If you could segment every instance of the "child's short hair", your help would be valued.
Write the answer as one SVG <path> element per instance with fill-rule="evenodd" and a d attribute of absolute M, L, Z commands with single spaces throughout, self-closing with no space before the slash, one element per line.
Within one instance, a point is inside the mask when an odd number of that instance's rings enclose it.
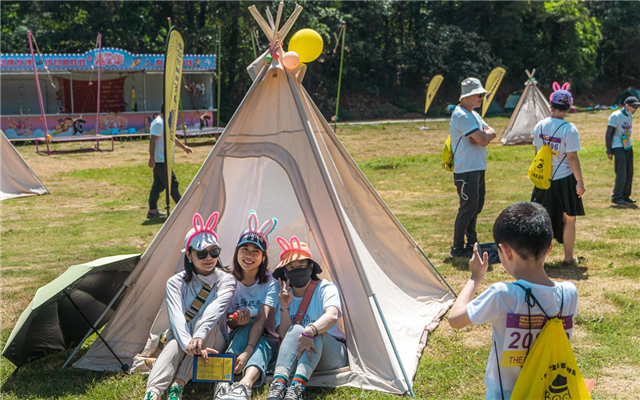
<path fill-rule="evenodd" d="M 512 248 L 518 255 L 524 259 L 543 257 L 550 246 L 553 236 L 551 221 L 546 209 L 539 204 L 531 202 L 519 202 L 510 205 L 500 213 L 495 222 L 493 228 L 493 236 L 496 244 L 505 244 Z"/>

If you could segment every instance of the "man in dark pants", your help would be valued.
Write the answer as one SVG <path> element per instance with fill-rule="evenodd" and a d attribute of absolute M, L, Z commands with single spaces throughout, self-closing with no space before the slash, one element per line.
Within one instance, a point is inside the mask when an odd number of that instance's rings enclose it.
<path fill-rule="evenodd" d="M 496 136 L 495 130 L 487 125 L 478 113 L 472 110 L 481 106 L 484 97 L 487 92 L 477 78 L 467 78 L 461 84 L 461 93 L 460 102 L 452 114 L 450 125 L 451 146 L 454 152 L 454 181 L 460 201 L 459 208 L 454 227 L 454 237 L 450 257 L 471 257 L 474 243 L 478 241 L 476 229 L 477 217 L 483 208 L 485 196 L 485 177 L 487 153 L 486 147 Z"/>
<path fill-rule="evenodd" d="M 164 106 L 163 104 L 162 111 L 154 121 L 150 124 L 150 132 L 149 159 L 148 166 L 153 169 L 153 184 L 150 191 L 148 203 L 149 203 L 149 210 L 147 214 L 147 218 L 155 218 L 166 217 L 166 213 L 159 210 L 157 204 L 160 194 L 168 187 L 167 182 L 167 176 L 164 149 L 164 123 L 163 116 Z M 177 203 L 181 197 L 178 187 L 178 182 L 172 170 L 170 193 L 173 200 Z M 192 149 L 182 143 L 179 139 L 175 138 L 175 144 L 182 149 L 188 154 L 192 153 Z"/>
<path fill-rule="evenodd" d="M 606 152 L 609 159 L 614 159 L 615 179 L 615 185 L 613 190 L 611 199 L 612 203 L 619 205 L 625 205 L 637 202 L 631 197 L 631 193 L 633 176 L 633 154 L 631 138 L 632 130 L 632 120 L 634 114 L 640 105 L 640 101 L 634 95 L 626 98 L 623 104 L 623 108 L 612 113 L 609 118 L 606 134 Z"/>

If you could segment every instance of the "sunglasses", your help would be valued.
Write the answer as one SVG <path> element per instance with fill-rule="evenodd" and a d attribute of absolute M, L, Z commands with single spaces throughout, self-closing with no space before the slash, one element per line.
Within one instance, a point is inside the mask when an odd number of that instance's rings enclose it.
<path fill-rule="evenodd" d="M 208 251 L 209 250 L 195 250 L 196 256 L 199 260 L 205 260 L 209 254 L 213 259 L 214 259 L 220 256 L 220 249 L 216 248 L 213 249 Z"/>
<path fill-rule="evenodd" d="M 636 105 L 633 105 L 629 104 L 630 107 L 634 109 L 636 109 L 640 106 Z"/>

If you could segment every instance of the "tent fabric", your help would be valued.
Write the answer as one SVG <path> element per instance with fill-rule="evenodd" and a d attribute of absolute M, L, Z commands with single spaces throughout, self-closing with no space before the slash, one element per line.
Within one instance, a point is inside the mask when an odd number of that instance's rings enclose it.
<path fill-rule="evenodd" d="M 0 130 L 0 146 L 1 150 L 0 165 L 1 172 L 0 181 L 0 200 L 8 199 L 18 197 L 49 194 L 49 192 L 31 169 L 26 162 L 6 137 Z"/>
<path fill-rule="evenodd" d="M 248 212 L 253 209 L 263 218 L 278 217 L 278 223 L 271 237 L 296 235 L 311 246 L 312 252 L 324 271 L 321 277 L 331 280 L 338 286 L 343 304 L 343 317 L 339 322 L 345 330 L 349 357 L 349 366 L 338 371 L 314 374 L 308 385 L 315 386 L 348 386 L 404 394 L 408 389 L 383 323 L 384 317 L 409 379 L 413 380 L 427 335 L 455 300 L 453 292 L 388 208 L 345 149 L 300 83 L 305 73 L 305 66 L 291 74 L 274 61 L 268 66 L 264 61 L 266 52 L 248 68 L 254 82 L 233 117 L 173 212 L 147 250 L 129 279 L 130 289 L 102 335 L 125 363 L 142 350 L 148 337 L 168 328 L 168 319 L 163 308 L 164 288 L 167 280 L 182 267 L 181 250 L 184 234 L 190 227 L 194 212 L 206 215 L 219 210 L 221 215 L 217 230 L 224 264 L 229 265 L 238 236 L 244 227 Z M 101 343 L 96 342 L 74 366 L 94 370 L 119 370 L 119 365 Z M 280 249 L 273 242 L 268 252 L 272 268 L 276 265 Z M 376 298 L 383 313 L 377 312 Z"/>
<path fill-rule="evenodd" d="M 490 117 L 505 116 L 505 112 L 499 106 L 496 101 L 492 101 L 487 110 L 485 117 Z"/>
<path fill-rule="evenodd" d="M 504 107 L 505 113 L 509 114 L 507 115 L 512 115 L 522 95 L 521 93 L 512 93 L 512 94 L 508 96 L 507 100 Z"/>
<path fill-rule="evenodd" d="M 639 89 L 632 87 L 628 87 L 628 88 L 619 93 L 616 99 L 614 104 L 618 105 L 622 105 L 625 99 L 630 96 L 634 96 L 638 98 L 640 98 L 640 89 Z"/>
<path fill-rule="evenodd" d="M 500 140 L 505 145 L 528 144 L 533 143 L 533 131 L 536 124 L 540 121 L 551 116 L 550 111 L 549 104 L 538 88 L 535 81 L 530 79 L 525 84 L 525 88 L 522 94 L 506 128 Z"/>

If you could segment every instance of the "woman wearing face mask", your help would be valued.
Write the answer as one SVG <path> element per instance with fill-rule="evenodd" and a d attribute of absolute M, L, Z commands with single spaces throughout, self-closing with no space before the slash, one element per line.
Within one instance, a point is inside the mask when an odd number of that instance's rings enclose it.
<path fill-rule="evenodd" d="M 324 279 L 320 281 L 317 275 L 323 271 L 312 258 L 308 245 L 293 236 L 289 242 L 280 236 L 276 239 L 283 249 L 280 255 L 281 261 L 272 275 L 280 281 L 280 308 L 276 316 L 276 322 L 278 333 L 283 339 L 280 347 L 273 379 L 267 400 L 295 400 L 304 398 L 307 382 L 314 371 L 328 371 L 348 366 L 348 359 L 344 336 L 335 322 L 341 317 L 341 301 L 336 285 Z"/>
<path fill-rule="evenodd" d="M 225 349 L 225 341 L 222 329 L 225 313 L 235 291 L 236 281 L 232 275 L 225 271 L 219 259 L 221 249 L 217 241 L 217 235 L 214 230 L 217 223 L 219 214 L 215 211 L 204 224 L 201 215 L 196 213 L 193 218 L 193 228 L 186 234 L 184 246 L 184 270 L 169 279 L 166 286 L 165 303 L 171 327 L 161 341 L 165 344 L 149 375 L 145 400 L 159 400 L 163 393 L 168 388 L 168 400 L 181 400 L 184 385 L 192 378 L 193 356 L 198 355 L 207 359 L 210 352 L 215 354 Z"/>
<path fill-rule="evenodd" d="M 240 234 L 233 260 L 233 275 L 238 281 L 236 291 L 228 310 L 227 326 L 232 330 L 230 343 L 226 353 L 236 355 L 235 374 L 242 374 L 242 379 L 232 384 L 226 383 L 217 383 L 213 400 L 251 400 L 252 387 L 259 387 L 265 382 L 267 367 L 271 361 L 274 349 L 270 340 L 263 334 L 268 319 L 274 327 L 275 310 L 278 304 L 278 283 L 268 270 L 268 235 L 275 227 L 278 221 L 274 218 L 267 221 L 259 228 L 257 214 L 253 210 L 249 215 L 249 228 Z M 276 338 L 274 345 L 278 346 Z"/>

